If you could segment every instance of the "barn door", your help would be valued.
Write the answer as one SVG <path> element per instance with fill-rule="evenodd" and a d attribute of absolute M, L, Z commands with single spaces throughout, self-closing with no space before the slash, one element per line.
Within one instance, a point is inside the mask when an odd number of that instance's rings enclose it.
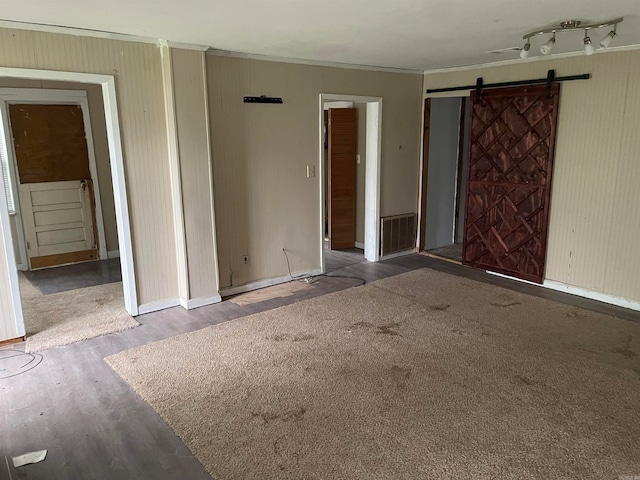
<path fill-rule="evenodd" d="M 543 282 L 546 252 L 552 168 L 559 96 L 559 87 L 556 83 L 549 92 L 545 86 L 518 87 L 483 91 L 479 99 L 474 92 L 471 96 L 470 154 L 469 161 L 463 249 L 463 264 L 501 273 L 539 283 Z"/>
<path fill-rule="evenodd" d="M 355 108 L 329 109 L 328 128 L 328 213 L 329 249 L 343 249 L 355 247 L 356 186 L 357 120 Z"/>

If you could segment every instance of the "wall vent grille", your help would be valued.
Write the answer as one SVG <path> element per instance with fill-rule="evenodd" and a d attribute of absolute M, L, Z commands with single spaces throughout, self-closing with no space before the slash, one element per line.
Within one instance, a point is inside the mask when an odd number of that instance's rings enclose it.
<path fill-rule="evenodd" d="M 416 213 L 407 214 L 384 217 L 381 220 L 381 255 L 383 256 L 415 248 L 416 242 Z"/>

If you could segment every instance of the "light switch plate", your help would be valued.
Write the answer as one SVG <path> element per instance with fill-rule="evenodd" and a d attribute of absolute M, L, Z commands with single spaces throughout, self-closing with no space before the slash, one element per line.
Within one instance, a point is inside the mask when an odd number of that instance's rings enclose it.
<path fill-rule="evenodd" d="M 357 154 L 356 157 L 356 163 L 359 164 L 361 163 L 361 159 L 360 154 Z"/>
<path fill-rule="evenodd" d="M 307 165 L 307 178 L 310 178 L 315 177 L 315 165 Z"/>

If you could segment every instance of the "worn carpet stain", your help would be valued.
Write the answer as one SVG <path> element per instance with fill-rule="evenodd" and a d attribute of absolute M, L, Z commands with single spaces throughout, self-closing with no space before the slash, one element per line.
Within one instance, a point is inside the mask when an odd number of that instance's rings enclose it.
<path fill-rule="evenodd" d="M 635 358 L 638 354 L 634 351 L 630 349 L 631 344 L 633 340 L 633 336 L 629 335 L 621 348 L 616 348 L 612 350 L 612 351 L 621 355 L 626 358 L 630 359 Z"/>
<path fill-rule="evenodd" d="M 577 308 L 425 269 L 249 316 L 126 351 L 105 359 L 160 415 L 216 480 L 257 479 L 263 480 L 480 479 L 556 480 L 565 479 L 616 479 L 640 470 L 640 356 L 635 356 L 640 324 L 593 312 L 568 317 Z M 446 305 L 453 308 L 433 311 L 429 305 Z M 470 285 L 461 296 L 461 283 Z"/>

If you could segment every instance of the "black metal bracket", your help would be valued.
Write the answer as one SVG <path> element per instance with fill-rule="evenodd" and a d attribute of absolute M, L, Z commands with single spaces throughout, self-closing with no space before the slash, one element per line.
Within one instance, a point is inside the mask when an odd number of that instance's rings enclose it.
<path fill-rule="evenodd" d="M 591 78 L 591 74 L 587 73 L 583 74 L 559 77 L 555 77 L 555 70 L 550 70 L 546 78 L 506 82 L 493 83 L 489 84 L 484 84 L 481 77 L 477 78 L 476 85 L 469 85 L 457 87 L 452 87 L 429 89 L 426 90 L 426 94 L 447 92 L 476 90 L 477 94 L 480 95 L 483 89 L 504 87 L 548 84 L 550 75 L 553 75 L 551 82 L 562 82 L 578 80 L 587 80 Z"/>
<path fill-rule="evenodd" d="M 476 97 L 479 102 L 481 99 L 483 85 L 483 81 L 482 77 L 478 77 L 476 81 Z"/>
<path fill-rule="evenodd" d="M 556 70 L 550 69 L 547 74 L 547 79 L 546 83 L 547 93 L 548 98 L 552 98 L 552 86 L 555 79 L 555 71 Z"/>
<path fill-rule="evenodd" d="M 252 103 L 273 104 L 282 104 L 283 102 L 282 98 L 278 97 L 269 97 L 262 95 L 264 96 L 245 96 L 243 101 L 246 103 Z"/>

